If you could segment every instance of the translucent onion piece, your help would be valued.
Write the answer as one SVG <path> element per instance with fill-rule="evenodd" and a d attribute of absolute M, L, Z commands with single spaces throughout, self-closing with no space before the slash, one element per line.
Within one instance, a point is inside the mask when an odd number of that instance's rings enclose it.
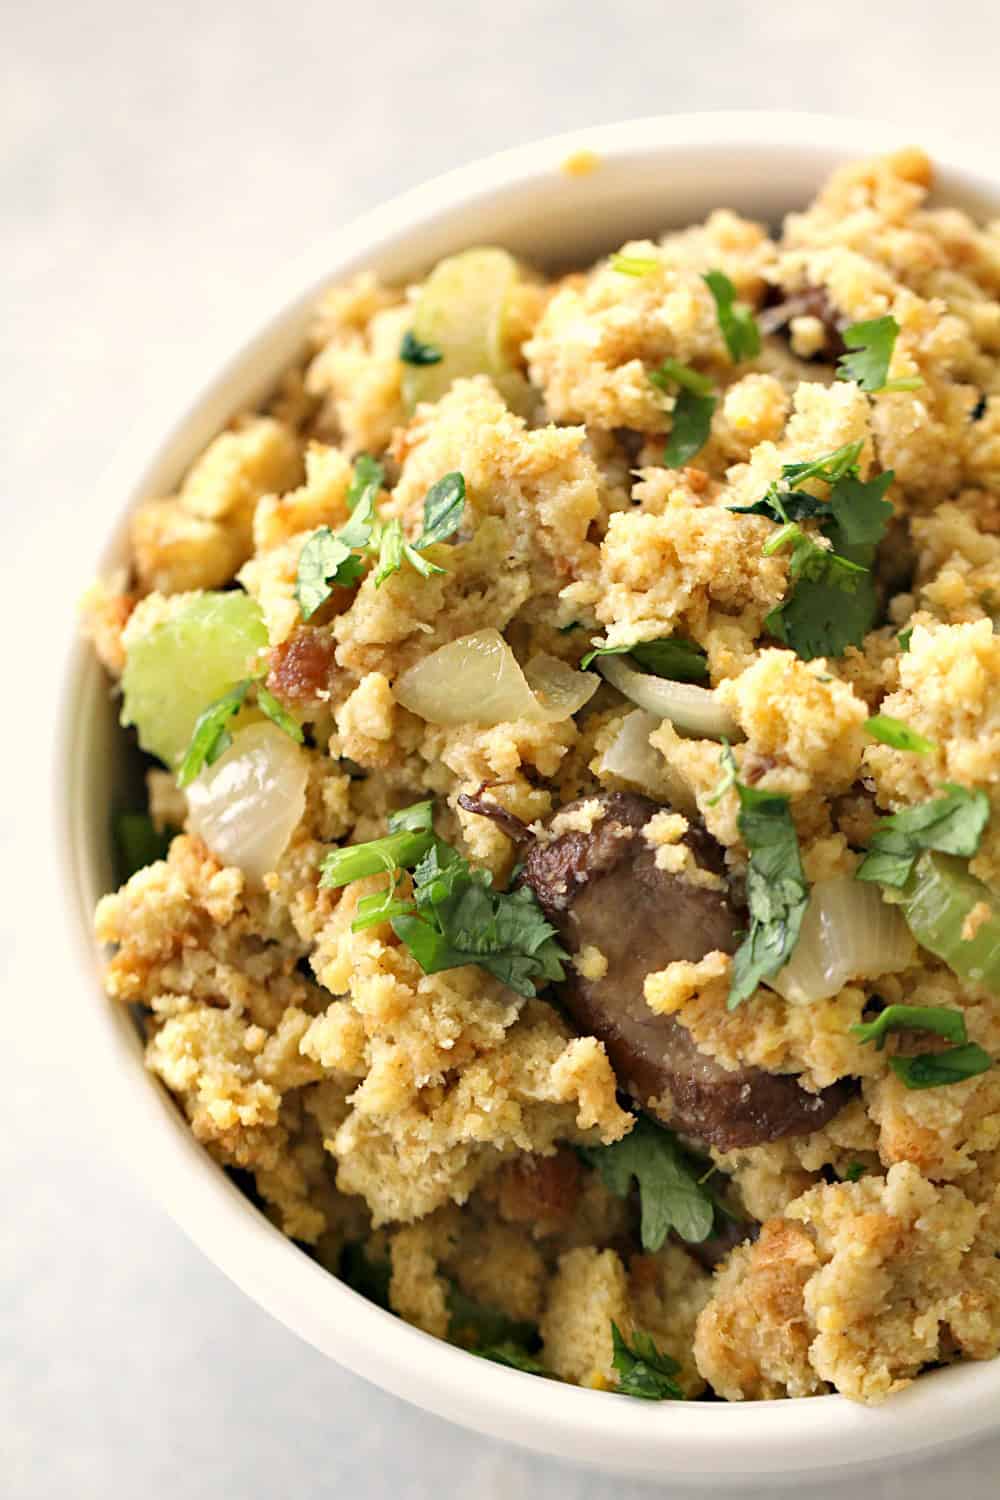
<path fill-rule="evenodd" d="M 926 853 L 921 856 L 904 893 L 901 908 L 913 934 L 922 946 L 942 959 L 961 978 L 1000 992 L 1000 901 L 988 887 L 970 874 L 964 861 L 955 857 L 937 853 Z M 977 924 L 971 937 L 963 940 L 962 931 L 967 920 L 981 903 L 982 921 Z"/>
<path fill-rule="evenodd" d="M 418 402 L 437 401 L 457 378 L 487 373 L 511 408 L 524 414 L 532 402 L 531 388 L 523 375 L 512 367 L 505 336 L 506 314 L 511 293 L 522 274 L 516 260 L 507 252 L 495 247 L 474 248 L 442 260 L 426 279 L 415 308 L 413 332 L 422 341 L 436 347 L 444 356 L 438 363 L 404 367 L 403 396 L 411 408 Z"/>
<path fill-rule="evenodd" d="M 470 722 L 489 725 L 523 719 L 535 722 L 557 722 L 571 716 L 589 700 L 598 685 L 592 674 L 575 671 L 551 656 L 536 656 L 528 666 L 531 684 L 501 634 L 494 629 L 485 629 L 461 638 L 431 653 L 401 675 L 394 687 L 394 696 L 404 707 L 433 724 L 456 725 Z"/>
<path fill-rule="evenodd" d="M 916 947 L 897 907 L 886 903 L 878 886 L 842 877 L 814 884 L 793 956 L 780 972 L 765 982 L 791 1003 L 808 1003 L 835 996 L 850 982 L 902 971 L 916 960 Z"/>
<path fill-rule="evenodd" d="M 271 722 L 260 722 L 237 732 L 229 749 L 187 787 L 189 829 L 198 834 L 221 862 L 240 868 L 249 878 L 259 881 L 276 866 L 304 812 L 308 765 L 306 755 L 291 738 Z"/>
<path fill-rule="evenodd" d="M 641 791 L 656 800 L 669 803 L 683 812 L 694 812 L 695 801 L 689 788 L 663 757 L 649 742 L 649 736 L 663 722 L 658 718 L 638 708 L 625 717 L 615 738 L 603 755 L 598 770 L 599 776 L 610 779 L 613 785 Z"/>
<path fill-rule="evenodd" d="M 744 737 L 735 719 L 718 701 L 713 691 L 692 684 L 676 682 L 639 672 L 619 656 L 597 657 L 597 667 L 609 682 L 640 708 L 660 719 L 668 718 L 679 732 L 695 738 L 740 740 Z"/>

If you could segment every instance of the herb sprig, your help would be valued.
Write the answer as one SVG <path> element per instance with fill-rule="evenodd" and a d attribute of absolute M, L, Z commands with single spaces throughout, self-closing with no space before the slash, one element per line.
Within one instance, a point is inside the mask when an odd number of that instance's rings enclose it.
<path fill-rule="evenodd" d="M 867 854 L 855 873 L 857 879 L 900 888 L 906 886 L 919 852 L 929 850 L 969 858 L 977 852 L 982 834 L 989 817 L 989 799 L 982 790 L 970 791 L 958 785 L 945 784 L 942 796 L 903 810 L 877 823 Z"/>
<path fill-rule="evenodd" d="M 618 1394 L 648 1400 L 683 1399 L 683 1393 L 674 1379 L 681 1367 L 675 1359 L 659 1350 L 650 1334 L 636 1329 L 632 1335 L 632 1348 L 626 1341 L 616 1323 L 612 1320 L 613 1367 L 618 1375 Z"/>
<path fill-rule="evenodd" d="M 581 658 L 579 665 L 582 670 L 587 669 L 598 657 L 628 654 L 639 669 L 646 673 L 667 679 L 684 682 L 702 682 L 709 676 L 706 653 L 698 644 L 684 637 L 666 637 L 658 640 L 613 646 L 604 644 L 595 647 Z"/>
<path fill-rule="evenodd" d="M 215 763 L 233 742 L 228 726 L 231 720 L 245 704 L 251 691 L 255 692 L 258 707 L 285 733 L 299 744 L 305 739 L 301 726 L 258 679 L 248 678 L 241 681 L 204 709 L 196 720 L 188 746 L 177 772 L 177 783 L 182 788 L 186 787 L 207 767 Z"/>
<path fill-rule="evenodd" d="M 658 369 L 649 374 L 650 383 L 668 393 L 676 389 L 670 432 L 663 460 L 668 468 L 682 468 L 701 450 L 708 438 L 712 419 L 717 403 L 710 378 L 673 359 L 666 359 Z"/>
<path fill-rule="evenodd" d="M 837 380 L 856 382 L 861 390 L 870 393 L 890 391 L 910 391 L 922 387 L 923 381 L 918 377 L 888 380 L 888 372 L 899 331 L 899 324 L 892 315 L 854 323 L 843 330 L 842 337 L 848 351 L 840 356 L 836 373 Z"/>
<path fill-rule="evenodd" d="M 704 274 L 703 279 L 714 299 L 719 327 L 731 358 L 735 363 L 754 358 L 759 354 L 761 346 L 760 331 L 752 310 L 736 298 L 736 290 L 730 278 L 720 270 L 714 269 Z"/>
<path fill-rule="evenodd" d="M 687 1157 L 672 1133 L 640 1116 L 629 1134 L 611 1146 L 584 1148 L 581 1153 L 588 1164 L 598 1170 L 607 1188 L 619 1197 L 627 1197 L 634 1179 L 638 1186 L 640 1201 L 640 1232 L 643 1249 L 651 1253 L 660 1250 L 671 1228 L 687 1242 L 698 1243 L 708 1237 L 713 1227 L 715 1208 L 714 1199 L 703 1187 L 696 1167 Z"/>

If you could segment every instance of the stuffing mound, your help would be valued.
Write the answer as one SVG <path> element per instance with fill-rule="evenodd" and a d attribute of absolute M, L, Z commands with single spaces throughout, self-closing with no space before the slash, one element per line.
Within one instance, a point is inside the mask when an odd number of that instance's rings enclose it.
<path fill-rule="evenodd" d="M 146 772 L 146 805 L 116 809 L 123 883 L 96 911 L 109 997 L 135 1007 L 148 1061 L 205 1147 L 280 1228 L 334 1275 L 420 1328 L 514 1369 L 644 1399 L 768 1399 L 830 1393 L 877 1403 L 934 1365 L 995 1357 L 1000 1347 L 1000 576 L 1000 230 L 930 201 L 931 165 L 918 149 L 841 169 L 778 236 L 726 210 L 553 281 L 495 247 L 453 255 L 406 289 L 361 276 L 318 305 L 308 346 L 261 410 L 238 414 L 166 496 L 152 496 L 133 514 L 128 571 L 92 588 L 84 618 Z"/>

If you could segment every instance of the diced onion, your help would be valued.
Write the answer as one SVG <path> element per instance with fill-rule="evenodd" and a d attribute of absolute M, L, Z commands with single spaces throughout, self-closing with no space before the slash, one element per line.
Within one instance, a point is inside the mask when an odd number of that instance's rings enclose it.
<path fill-rule="evenodd" d="M 620 656 L 597 657 L 598 669 L 615 688 L 639 707 L 659 719 L 669 719 L 679 732 L 695 738 L 741 740 L 743 735 L 733 716 L 717 699 L 713 691 L 692 684 L 677 682 L 637 671 Z"/>
<path fill-rule="evenodd" d="M 664 758 L 649 742 L 649 735 L 660 726 L 661 719 L 639 708 L 626 715 L 615 738 L 604 753 L 598 768 L 598 774 L 626 787 L 644 792 L 655 800 L 669 803 L 683 812 L 694 812 L 695 804 L 691 790 Z"/>
<path fill-rule="evenodd" d="M 808 1003 L 834 996 L 850 982 L 902 971 L 913 963 L 917 953 L 910 933 L 897 908 L 886 903 L 877 886 L 847 877 L 840 877 L 814 884 L 793 955 L 783 969 L 766 983 L 791 1003 Z"/>
<path fill-rule="evenodd" d="M 308 766 L 306 756 L 289 736 L 271 722 L 260 722 L 236 732 L 231 746 L 187 787 L 189 812 L 188 826 L 224 864 L 238 867 L 250 878 L 258 881 L 275 868 L 304 812 Z"/>
<path fill-rule="evenodd" d="M 1000 992 L 1000 902 L 989 888 L 970 874 L 964 860 L 938 853 L 926 853 L 921 856 L 903 895 L 901 908 L 914 936 L 922 946 L 942 959 L 961 978 Z M 962 937 L 966 923 L 978 907 L 983 920 L 974 924 L 969 937 Z"/>
<path fill-rule="evenodd" d="M 394 686 L 394 695 L 402 706 L 433 724 L 454 725 L 470 722 L 487 725 L 513 721 L 554 722 L 567 719 L 587 703 L 599 685 L 593 674 L 576 671 L 557 659 L 546 655 L 535 656 L 522 672 L 511 649 L 496 629 L 484 629 L 463 637 L 436 650 L 403 673 Z"/>

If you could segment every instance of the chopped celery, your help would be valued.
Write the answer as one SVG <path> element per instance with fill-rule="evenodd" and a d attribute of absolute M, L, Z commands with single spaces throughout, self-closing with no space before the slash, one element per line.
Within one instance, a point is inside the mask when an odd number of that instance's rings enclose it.
<path fill-rule="evenodd" d="M 174 769 L 188 748 L 196 721 L 205 708 L 254 672 L 258 655 L 267 644 L 267 633 L 258 604 L 243 592 L 201 592 L 182 605 L 178 611 L 134 642 L 129 650 L 122 681 L 123 691 L 122 724 L 136 726 L 141 747 Z"/>
<path fill-rule="evenodd" d="M 942 959 L 961 978 L 1000 992 L 1000 902 L 989 888 L 969 873 L 966 862 L 956 857 L 935 852 L 921 854 L 901 899 L 902 910 L 914 936 L 922 946 Z M 971 916 L 971 935 L 963 938 L 963 929 Z"/>
<path fill-rule="evenodd" d="M 505 335 L 505 319 L 512 290 L 522 275 L 516 261 L 507 251 L 485 247 L 468 250 L 442 260 L 428 276 L 416 305 L 412 332 L 417 340 L 441 352 L 441 359 L 432 363 L 403 365 L 403 393 L 408 406 L 439 400 L 456 378 L 487 373 L 513 410 L 524 413 L 530 404 L 531 390 L 523 375 L 513 367 Z"/>

